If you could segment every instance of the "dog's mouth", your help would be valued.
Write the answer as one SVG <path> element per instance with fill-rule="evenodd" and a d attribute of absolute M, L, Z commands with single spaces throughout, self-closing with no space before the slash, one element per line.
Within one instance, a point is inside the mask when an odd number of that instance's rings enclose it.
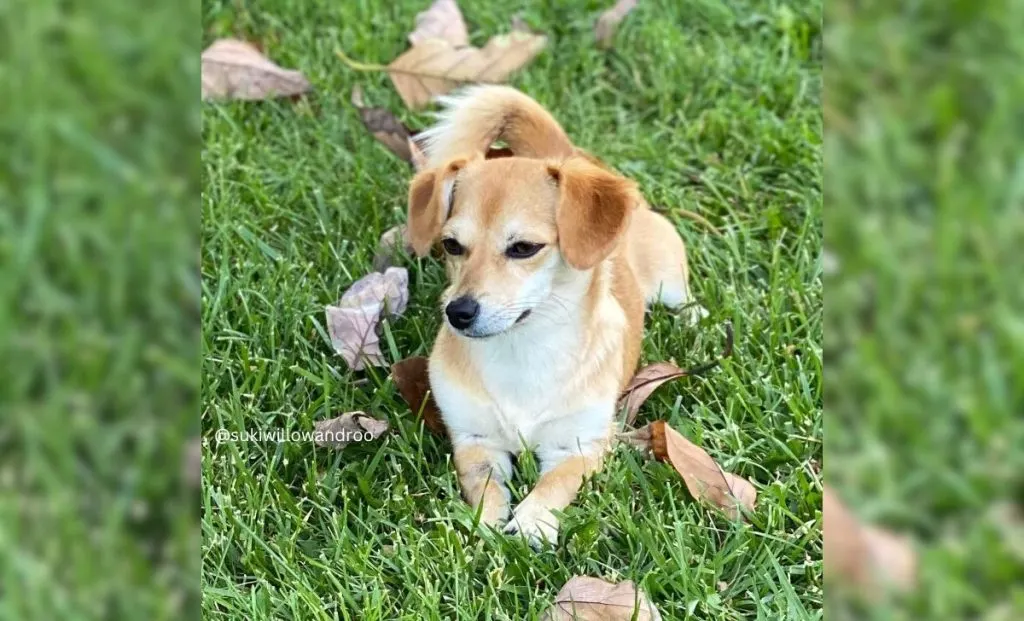
<path fill-rule="evenodd" d="M 495 331 L 479 332 L 472 327 L 462 330 L 458 330 L 459 333 L 469 338 L 476 339 L 485 339 L 507 333 L 513 328 L 521 323 L 531 315 L 532 311 L 529 309 L 522 312 L 512 323 L 501 329 Z"/>

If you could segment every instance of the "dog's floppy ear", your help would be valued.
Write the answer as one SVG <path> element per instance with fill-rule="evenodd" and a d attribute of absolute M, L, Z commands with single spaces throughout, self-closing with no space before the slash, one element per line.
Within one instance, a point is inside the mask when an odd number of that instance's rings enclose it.
<path fill-rule="evenodd" d="M 572 157 L 562 163 L 549 165 L 548 172 L 559 183 L 560 197 L 556 215 L 556 225 L 561 253 L 568 264 L 577 269 L 590 269 L 608 256 L 628 225 L 629 215 L 641 199 L 634 183 L 594 164 L 581 157 Z"/>
<path fill-rule="evenodd" d="M 440 167 L 423 171 L 417 174 L 410 183 L 408 202 L 408 231 L 410 244 L 417 255 L 422 256 L 428 254 L 451 210 L 456 173 L 465 165 L 466 160 L 460 158 Z"/>

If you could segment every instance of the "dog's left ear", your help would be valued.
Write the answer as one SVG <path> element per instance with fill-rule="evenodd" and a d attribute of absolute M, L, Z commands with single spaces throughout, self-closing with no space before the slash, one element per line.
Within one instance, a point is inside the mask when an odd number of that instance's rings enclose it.
<path fill-rule="evenodd" d="M 642 200 L 633 182 L 577 156 L 571 158 L 560 164 L 549 165 L 548 172 L 560 187 L 560 197 L 556 215 L 556 224 L 561 254 L 569 265 L 580 270 L 592 268 L 609 255 L 628 225 L 630 213 Z"/>
<path fill-rule="evenodd" d="M 410 184 L 408 199 L 408 231 L 410 244 L 417 255 L 422 256 L 428 254 L 444 223 L 450 215 L 452 207 L 454 184 L 458 173 L 466 163 L 466 159 L 456 159 L 441 167 L 422 171 L 415 176 Z"/>

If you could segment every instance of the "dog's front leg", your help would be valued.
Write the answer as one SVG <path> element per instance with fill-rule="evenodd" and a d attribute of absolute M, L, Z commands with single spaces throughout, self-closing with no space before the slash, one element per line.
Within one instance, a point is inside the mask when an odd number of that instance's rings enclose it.
<path fill-rule="evenodd" d="M 545 540 L 553 544 L 557 542 L 559 522 L 554 512 L 565 508 L 574 500 L 586 476 L 598 471 L 602 467 L 605 445 L 595 445 L 583 451 L 567 452 L 563 450 L 538 451 L 542 473 L 535 487 L 514 510 L 512 519 L 506 528 L 506 532 L 523 534 L 535 547 Z"/>
<path fill-rule="evenodd" d="M 477 443 L 455 444 L 454 451 L 454 459 L 463 495 L 467 503 L 476 511 L 482 506 L 480 522 L 487 525 L 498 525 L 507 520 L 509 512 L 509 492 L 505 484 L 511 471 L 511 460 L 508 453 Z"/>

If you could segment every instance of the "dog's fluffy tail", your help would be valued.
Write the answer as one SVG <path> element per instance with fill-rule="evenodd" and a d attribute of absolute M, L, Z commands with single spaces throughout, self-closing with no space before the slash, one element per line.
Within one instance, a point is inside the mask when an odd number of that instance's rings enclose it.
<path fill-rule="evenodd" d="M 495 142 L 503 140 L 515 155 L 525 157 L 567 157 L 573 153 L 573 145 L 557 121 L 536 101 L 516 89 L 506 86 L 485 85 L 467 88 L 455 95 L 439 99 L 446 109 L 440 113 L 438 123 L 416 137 L 423 146 L 431 166 L 437 166 L 452 158 L 484 153 Z"/>

